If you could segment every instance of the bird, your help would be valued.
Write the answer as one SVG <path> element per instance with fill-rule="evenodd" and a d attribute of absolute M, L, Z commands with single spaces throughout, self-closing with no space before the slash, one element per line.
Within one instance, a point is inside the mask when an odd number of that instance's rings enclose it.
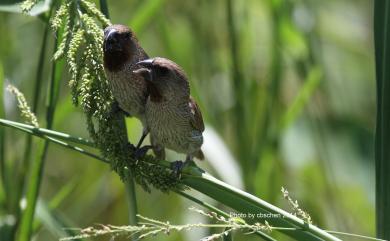
<path fill-rule="evenodd" d="M 190 94 L 190 88 L 188 79 L 182 68 L 174 62 L 168 59 L 159 57 L 157 57 L 137 62 L 141 67 L 133 72 L 145 79 L 149 95 L 145 107 L 145 113 L 146 121 L 151 137 L 154 141 L 153 145 L 155 149 L 162 149 L 167 148 L 177 152 L 186 154 L 186 162 L 178 161 L 173 162 L 172 167 L 175 173 L 180 172 L 182 168 L 192 161 L 194 157 L 203 160 L 204 155 L 201 149 L 203 142 L 203 132 L 205 128 L 202 115 L 199 106 Z M 158 156 L 159 159 L 165 159 L 165 156 Z"/>
<path fill-rule="evenodd" d="M 142 135 L 135 149 L 135 153 L 142 152 L 140 147 L 148 132 L 146 125 L 145 112 L 145 106 L 148 95 L 146 83 L 142 77 L 140 77 L 132 72 L 137 66 L 137 62 L 144 60 L 149 58 L 146 52 L 140 45 L 133 31 L 127 26 L 120 24 L 115 24 L 109 26 L 104 29 L 103 49 L 103 63 L 106 76 L 113 95 L 115 99 L 115 109 L 124 111 L 127 116 L 133 116 L 140 120 L 143 126 L 143 130 Z"/>

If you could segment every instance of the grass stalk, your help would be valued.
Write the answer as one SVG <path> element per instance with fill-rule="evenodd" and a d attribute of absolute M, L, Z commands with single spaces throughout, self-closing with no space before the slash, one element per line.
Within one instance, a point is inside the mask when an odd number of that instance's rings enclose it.
<path fill-rule="evenodd" d="M 138 223 L 138 218 L 136 215 L 138 212 L 136 196 L 135 184 L 133 178 L 130 176 L 128 181 L 125 182 L 127 198 L 128 207 L 129 211 L 128 210 L 129 218 L 129 224 L 132 225 L 137 225 Z"/>
<path fill-rule="evenodd" d="M 38 183 L 27 181 L 26 177 L 31 176 L 26 174 L 34 167 L 30 166 L 31 162 L 32 141 L 32 137 L 30 134 L 26 137 L 26 141 L 23 159 L 22 164 L 18 166 L 13 170 L 20 170 L 19 176 L 20 180 L 19 179 L 20 185 L 16 186 L 20 188 L 24 186 L 27 191 L 34 192 L 39 189 L 31 186 Z M 33 93 L 32 112 L 37 113 L 38 102 L 41 95 L 41 90 L 43 75 L 44 62 L 47 45 L 47 40 L 50 26 L 46 22 L 40 53 L 35 83 L 34 84 L 35 88 Z M 22 241 L 26 241 L 30 239 L 31 232 L 31 228 L 36 202 L 33 201 L 33 197 L 32 193 L 28 194 L 27 192 L 27 199 L 29 195 L 32 199 L 27 202 L 27 206 L 25 210 L 21 210 L 21 222 L 18 228 L 18 232 L 17 236 L 18 240 Z M 18 196 L 15 201 L 18 202 L 22 199 L 24 199 L 22 192 L 22 190 L 16 190 Z M 42 150 L 42 143 L 39 143 L 37 150 Z M 37 160 L 36 157 L 32 165 L 36 167 L 36 162 Z"/>
<path fill-rule="evenodd" d="M 385 0 L 376 0 L 374 10 L 374 30 L 375 48 L 376 68 L 377 90 L 377 118 L 375 146 L 376 172 L 376 208 L 377 236 L 380 238 L 388 240 L 390 239 L 390 188 L 389 190 L 390 182 L 390 154 L 390 81 L 390 2 Z"/>
<path fill-rule="evenodd" d="M 45 160 L 46 158 L 50 141 L 46 140 L 38 143 L 37 153 L 34 161 L 31 167 L 30 173 L 27 184 L 27 192 L 26 196 L 27 204 L 26 209 L 23 211 L 21 223 L 18 236 L 18 241 L 26 241 L 30 240 L 33 227 L 34 217 L 35 211 L 43 174 Z M 59 89 L 60 85 L 59 84 L 61 78 L 62 66 L 58 66 L 59 64 L 53 62 L 51 68 L 52 73 L 48 87 L 49 92 L 47 100 L 46 113 L 46 125 L 49 130 L 52 126 Z M 43 68 L 44 62 L 40 60 L 39 64 L 39 68 L 37 76 L 37 80 L 35 92 L 36 94 L 34 98 L 33 108 L 33 112 L 36 113 L 37 105 L 40 93 L 42 77 L 40 72 Z M 46 41 L 46 37 L 50 27 L 49 22 L 46 22 L 45 37 L 44 43 Z M 54 42 L 53 54 L 56 52 L 58 44 L 58 37 Z M 41 53 L 44 56 L 46 45 L 42 45 L 42 49 Z M 52 8 L 51 12 L 55 10 Z"/>
<path fill-rule="evenodd" d="M 22 162 L 16 162 L 13 168 L 12 168 L 17 174 L 19 184 L 15 186 L 14 196 L 13 199 L 15 203 L 14 205 L 17 210 L 17 214 L 19 217 L 21 211 L 18 203 L 23 196 L 23 188 L 26 184 L 26 178 L 28 177 L 27 173 L 28 173 L 31 167 L 31 162 L 32 162 L 31 158 L 32 148 L 32 138 L 31 134 L 26 136 L 25 147 Z M 39 55 L 38 66 L 34 86 L 35 86 L 33 94 L 32 111 L 33 113 L 37 113 L 38 108 L 38 104 L 41 96 L 41 90 L 42 84 L 45 55 L 49 30 L 50 29 L 49 24 L 46 23 L 42 41 L 41 48 Z"/>
<path fill-rule="evenodd" d="M 237 33 L 236 23 L 234 15 L 234 0 L 226 0 L 226 7 L 227 23 L 229 38 L 231 60 L 232 62 L 232 77 L 233 87 L 235 95 L 235 103 L 232 116 L 234 121 L 236 135 L 238 138 L 238 143 L 240 143 L 238 149 L 238 156 L 243 157 L 247 153 L 246 146 L 246 130 L 242 128 L 246 125 L 241 124 L 245 122 L 245 109 L 243 105 L 244 102 L 242 101 L 244 97 L 243 92 L 243 76 L 240 69 L 240 63 L 238 51 L 239 51 L 239 41 Z"/>
<path fill-rule="evenodd" d="M 26 124 L 18 123 L 18 125 L 8 123 L 11 121 L 0 119 L 0 125 L 13 128 L 20 131 L 25 132 L 33 136 L 39 137 L 46 140 L 62 146 L 68 149 L 70 149 L 79 152 L 83 154 L 107 163 L 109 163 L 109 161 L 104 159 L 97 155 L 87 151 L 79 147 L 75 146 L 72 145 L 67 142 L 62 141 L 62 140 L 66 140 L 70 142 L 75 139 L 81 139 L 83 138 L 74 137 L 64 133 L 58 132 L 54 132 L 49 136 L 45 134 L 48 130 L 43 128 L 39 128 L 34 131 L 30 129 L 24 128 L 21 126 Z M 52 136 L 58 137 L 60 138 L 55 138 Z M 54 133 L 59 133 L 57 134 L 53 134 Z M 29 126 L 30 128 L 33 126 Z M 70 137 L 65 137 L 68 136 Z"/>
<path fill-rule="evenodd" d="M 51 130 L 44 128 L 37 128 L 31 125 L 26 124 L 12 121 L 3 119 L 0 118 L 0 124 L 5 126 L 9 126 L 22 129 L 28 130 L 28 134 L 29 133 L 36 136 L 44 136 L 53 137 L 57 139 L 79 144 L 94 148 L 96 148 L 94 143 L 90 140 L 79 137 L 75 137 L 68 134 Z"/>
<path fill-rule="evenodd" d="M 50 26 L 46 24 L 43 36 L 39 57 L 37 71 L 34 86 L 32 106 L 32 112 L 36 114 L 38 106 L 39 98 L 41 94 L 41 89 L 43 76 L 43 72 L 45 56 L 48 35 Z M 16 185 L 19 187 L 23 187 L 26 182 L 27 172 L 29 172 L 31 160 L 30 162 L 32 147 L 32 138 L 31 134 L 26 136 L 25 146 L 22 163 L 15 167 L 14 170 L 20 170 L 19 176 L 20 180 L 19 179 L 20 185 Z M 22 195 L 22 194 L 18 192 L 22 192 L 22 190 L 17 190 L 18 195 L 17 202 L 18 202 Z"/>
<path fill-rule="evenodd" d="M 7 175 L 5 159 L 5 131 L 2 129 L 0 129 L 0 175 L 1 181 L 0 185 L 1 185 L 0 189 L 4 191 L 4 195 L 7 195 L 7 179 L 8 181 Z M 0 118 L 5 118 L 4 101 L 3 90 L 4 92 L 4 77 L 3 68 L 1 60 L 0 61 Z M 6 196 L 4 200 L 7 200 Z"/>

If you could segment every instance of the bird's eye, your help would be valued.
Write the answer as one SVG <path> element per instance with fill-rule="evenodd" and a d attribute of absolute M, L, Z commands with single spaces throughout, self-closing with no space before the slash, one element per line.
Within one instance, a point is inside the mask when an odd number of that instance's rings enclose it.
<path fill-rule="evenodd" d="M 130 39 L 131 37 L 131 33 L 125 33 L 124 38 L 126 39 Z"/>
<path fill-rule="evenodd" d="M 163 77 L 168 75 L 169 73 L 169 69 L 165 67 L 161 66 L 158 66 L 156 69 L 157 72 L 159 76 Z"/>

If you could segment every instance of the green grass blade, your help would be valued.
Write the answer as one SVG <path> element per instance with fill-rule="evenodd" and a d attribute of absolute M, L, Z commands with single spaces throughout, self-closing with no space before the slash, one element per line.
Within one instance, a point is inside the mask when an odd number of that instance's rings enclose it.
<path fill-rule="evenodd" d="M 40 135 L 45 136 L 53 137 L 57 139 L 84 145 L 89 147 L 96 148 L 94 143 L 90 140 L 79 137 L 75 137 L 68 134 L 51 130 L 44 128 L 37 128 L 31 125 L 26 124 L 3 119 L 0 118 L 0 124 L 21 129 L 28 130 L 28 133 L 38 136 Z"/>
<path fill-rule="evenodd" d="M 230 215 L 227 213 L 221 210 L 206 202 L 200 200 L 184 192 L 180 191 L 174 191 L 178 194 L 191 201 L 196 203 L 205 208 L 209 209 L 209 210 L 214 212 L 221 216 L 225 217 L 226 218 L 230 218 Z M 255 234 L 261 237 L 262 237 L 263 240 L 270 241 L 277 241 L 268 235 L 260 231 L 253 233 Z"/>
<path fill-rule="evenodd" d="M 39 188 L 31 186 L 39 184 L 39 180 L 35 180 L 42 174 L 40 173 L 35 173 L 32 171 L 38 171 L 36 166 L 39 157 L 35 157 L 31 167 L 30 162 L 32 147 L 32 136 L 28 135 L 26 138 L 26 144 L 24 154 L 23 161 L 20 166 L 17 167 L 16 170 L 20 170 L 20 181 L 22 185 L 24 185 L 27 191 L 27 206 L 25 210 L 22 210 L 22 220 L 18 229 L 18 239 L 21 241 L 26 241 L 30 239 L 34 212 Z M 47 42 L 49 30 L 49 24 L 46 24 L 42 42 L 35 82 L 34 84 L 35 88 L 33 93 L 32 112 L 37 114 L 37 109 L 41 92 L 45 54 L 47 46 Z M 37 145 L 37 150 L 42 151 L 44 148 L 43 143 L 41 140 Z M 40 156 L 39 152 L 37 152 L 37 156 Z M 19 198 L 24 198 L 21 194 Z M 30 180 L 27 181 L 28 175 Z M 26 174 L 30 171 L 30 175 Z"/>
<path fill-rule="evenodd" d="M 39 101 L 39 97 L 41 96 L 41 89 L 43 76 L 43 72 L 45 56 L 47 41 L 49 30 L 49 25 L 46 25 L 44 33 L 38 62 L 38 66 L 34 86 L 35 86 L 33 94 L 32 109 L 33 113 L 37 114 L 37 109 Z M 30 167 L 30 162 L 32 147 L 32 137 L 30 134 L 26 137 L 26 141 L 23 159 L 22 163 L 13 170 L 20 170 L 19 178 L 21 178 L 20 182 L 24 185 L 26 177 Z"/>
<path fill-rule="evenodd" d="M 125 184 L 126 186 L 127 201 L 129 210 L 129 224 L 132 225 L 137 225 L 138 221 L 138 217 L 136 216 L 138 212 L 137 206 L 137 202 L 135 188 L 135 184 L 133 178 L 129 177 L 128 182 L 127 180 Z"/>
<path fill-rule="evenodd" d="M 150 0 L 146 1 L 142 1 L 142 5 L 137 9 L 136 14 L 132 18 L 129 23 L 129 25 L 135 32 L 139 34 L 146 25 L 147 23 L 151 21 L 156 14 L 156 12 L 160 10 L 162 7 L 165 0 Z"/>
<path fill-rule="evenodd" d="M 8 180 L 6 172 L 5 153 L 5 131 L 2 129 L 0 129 L 0 180 L 1 178 L 0 188 L 3 195 L 2 195 L 4 199 L 6 199 L 5 195 L 6 195 L 7 180 Z M 4 98 L 3 94 L 4 90 L 4 75 L 2 62 L 0 60 L 0 118 L 5 118 L 4 102 Z"/>
<path fill-rule="evenodd" d="M 286 228 L 295 228 L 302 229 L 302 231 L 280 230 L 287 235 L 299 241 L 330 240 L 338 241 L 341 240 L 333 236 L 313 225 L 309 225 L 302 220 L 291 214 L 264 201 L 250 194 L 235 188 L 225 183 L 220 181 L 205 173 L 194 173 L 191 175 L 183 175 L 183 183 L 208 196 L 234 209 L 239 212 L 244 214 L 251 213 L 256 215 L 261 213 L 266 214 L 277 214 L 277 217 L 268 219 L 266 218 L 257 217 L 253 220 L 260 222 L 268 221 L 271 226 Z"/>
<path fill-rule="evenodd" d="M 19 241 L 26 241 L 30 240 L 33 226 L 34 216 L 35 210 L 40 188 L 43 173 L 44 165 L 50 141 L 46 140 L 38 143 L 38 147 L 34 163 L 32 164 L 27 186 L 27 195 L 26 193 L 27 205 L 26 210 L 23 212 L 19 235 Z M 52 126 L 60 85 L 59 82 L 60 82 L 63 64 L 63 62 L 52 62 L 52 73 L 48 88 L 49 94 L 48 94 L 46 110 L 46 125 L 49 130 Z M 37 74 L 37 78 L 32 109 L 34 113 L 37 113 L 37 109 L 42 83 L 42 72 L 44 64 L 44 57 L 45 53 L 47 36 L 50 28 L 50 24 L 46 23 L 44 38 Z M 53 50 L 53 54 L 56 52 L 59 40 L 57 35 Z"/>
<path fill-rule="evenodd" d="M 22 217 L 18 238 L 19 241 L 29 241 L 31 238 L 33 221 L 39 192 L 43 169 L 43 160 L 45 159 L 47 151 L 47 144 L 42 140 L 37 143 L 37 154 L 34 159 L 31 166 L 31 170 L 27 184 L 27 193 L 25 198 L 27 203 L 26 208 L 23 212 Z"/>
<path fill-rule="evenodd" d="M 293 102 L 289 107 L 287 111 L 281 119 L 281 123 L 279 129 L 281 130 L 287 127 L 296 119 L 308 102 L 319 84 L 322 76 L 321 69 L 313 67 L 309 72 L 306 80 Z"/>
<path fill-rule="evenodd" d="M 107 19 L 109 19 L 110 18 L 109 13 L 108 6 L 106 0 L 99 0 L 101 12 L 104 14 Z"/>
<path fill-rule="evenodd" d="M 81 153 L 104 162 L 109 163 L 109 161 L 104 159 L 100 157 L 95 154 L 88 152 L 83 149 L 79 147 L 73 146 L 68 143 L 52 137 L 45 135 L 44 133 L 48 131 L 47 129 L 39 128 L 34 131 L 31 130 L 20 126 L 24 124 L 19 123 L 17 124 L 19 125 L 11 124 L 10 125 L 10 121 L 6 120 L 0 119 L 0 125 L 13 128 L 41 138 L 52 142 L 62 146 L 71 150 L 73 150 Z M 63 137 L 69 135 L 67 134 L 53 131 L 54 133 L 58 133 L 58 136 L 65 140 L 67 139 Z M 83 138 L 74 137 L 70 137 L 70 139 L 81 139 Z M 44 132 L 40 131 L 42 130 L 46 130 Z M 57 136 L 52 133 L 53 135 L 51 136 Z M 18 122 L 11 122 L 13 123 L 17 123 Z"/>
<path fill-rule="evenodd" d="M 229 38 L 231 66 L 231 73 L 232 83 L 234 91 L 235 96 L 234 111 L 232 117 L 233 118 L 236 132 L 240 145 L 238 149 L 240 151 L 239 156 L 243 158 L 246 153 L 248 153 L 247 148 L 248 146 L 246 142 L 248 138 L 245 138 L 247 134 L 245 129 L 243 129 L 242 123 L 245 122 L 245 107 L 243 104 L 244 93 L 243 92 L 243 85 L 244 79 L 240 67 L 240 61 L 238 52 L 239 50 L 239 42 L 235 19 L 234 8 L 234 3 L 237 1 L 230 0 L 226 0 L 226 7 L 227 23 Z M 249 165 L 245 163 L 244 167 L 248 167 Z"/>
<path fill-rule="evenodd" d="M 390 2 L 385 0 L 375 0 L 374 17 L 374 29 L 375 45 L 376 67 L 377 89 L 377 115 L 376 138 L 376 209 L 377 231 L 377 237 L 390 240 L 390 188 L 390 176 L 388 175 L 390 172 L 390 117 L 390 62 Z"/>

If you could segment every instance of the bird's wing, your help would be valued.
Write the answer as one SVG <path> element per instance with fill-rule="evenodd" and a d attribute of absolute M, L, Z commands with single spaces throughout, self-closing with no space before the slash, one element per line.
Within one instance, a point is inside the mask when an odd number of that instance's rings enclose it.
<path fill-rule="evenodd" d="M 190 120 L 193 127 L 197 130 L 203 132 L 205 128 L 201 112 L 199 107 L 195 101 L 192 97 L 190 97 L 189 104 L 190 109 L 191 113 L 191 120 Z"/>

